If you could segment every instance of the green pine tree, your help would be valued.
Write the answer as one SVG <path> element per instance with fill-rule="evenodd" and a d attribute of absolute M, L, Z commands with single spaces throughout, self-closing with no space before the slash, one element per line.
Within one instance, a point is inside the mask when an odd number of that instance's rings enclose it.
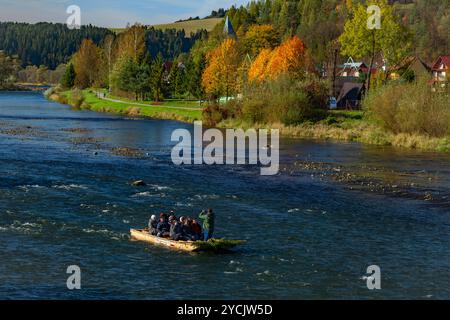
<path fill-rule="evenodd" d="M 61 79 L 60 83 L 63 88 L 66 88 L 69 89 L 74 87 L 76 75 L 74 67 L 72 63 L 69 63 L 64 74 Z"/>
<path fill-rule="evenodd" d="M 164 79 L 165 68 L 164 63 L 163 57 L 161 53 L 159 53 L 152 63 L 151 67 L 149 80 L 151 89 L 153 95 L 153 99 L 157 102 L 161 101 L 163 99 Z"/>

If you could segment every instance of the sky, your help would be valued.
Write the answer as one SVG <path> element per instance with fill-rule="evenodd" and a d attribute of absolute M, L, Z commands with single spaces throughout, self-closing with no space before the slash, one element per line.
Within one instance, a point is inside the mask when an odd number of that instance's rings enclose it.
<path fill-rule="evenodd" d="M 211 10 L 216 10 L 220 8 L 227 8 L 233 5 L 240 5 L 248 3 L 249 0 L 0 0 L 0 22 L 13 21 L 34 23 L 39 22 L 60 22 L 65 23 L 69 15 L 65 12 L 70 5 L 76 5 L 80 7 L 81 11 L 81 24 L 92 24 L 97 26 L 110 27 L 124 27 L 129 23 L 133 24 L 137 22 L 148 25 L 173 22 L 180 19 L 184 19 L 197 16 L 204 17 L 210 14 Z"/>

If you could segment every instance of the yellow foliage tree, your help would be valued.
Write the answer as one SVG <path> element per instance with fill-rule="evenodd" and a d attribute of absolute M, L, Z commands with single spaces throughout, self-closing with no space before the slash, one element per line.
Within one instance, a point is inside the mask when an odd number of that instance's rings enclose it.
<path fill-rule="evenodd" d="M 220 96 L 224 95 L 228 97 L 236 92 L 237 86 L 237 76 L 240 59 L 236 41 L 232 38 L 228 38 L 222 42 L 219 46 L 208 53 L 206 59 L 208 62 L 202 77 L 202 83 L 205 89 L 206 93 Z"/>
<path fill-rule="evenodd" d="M 89 39 L 84 39 L 78 51 L 74 56 L 73 63 L 76 75 L 75 84 L 78 87 L 82 88 L 86 88 L 94 86 L 102 86 L 105 80 L 104 65 L 104 59 L 103 52 L 93 41 Z"/>
<path fill-rule="evenodd" d="M 250 55 L 254 57 L 258 55 L 263 49 L 271 49 L 279 45 L 278 36 L 277 32 L 272 25 L 254 25 L 249 28 L 243 39 L 243 44 L 245 48 Z"/>
<path fill-rule="evenodd" d="M 145 39 L 145 27 L 139 24 L 136 24 L 126 29 L 127 30 L 119 34 L 116 42 L 118 54 L 118 57 L 125 57 L 132 58 L 136 63 L 142 58 L 145 53 L 146 48 Z"/>

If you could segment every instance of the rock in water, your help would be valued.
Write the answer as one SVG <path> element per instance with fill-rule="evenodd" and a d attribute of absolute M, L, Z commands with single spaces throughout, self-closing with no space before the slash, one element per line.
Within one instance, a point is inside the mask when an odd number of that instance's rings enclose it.
<path fill-rule="evenodd" d="M 142 187 L 148 185 L 144 182 L 146 181 L 140 180 L 138 180 L 132 183 L 133 186 Z"/>

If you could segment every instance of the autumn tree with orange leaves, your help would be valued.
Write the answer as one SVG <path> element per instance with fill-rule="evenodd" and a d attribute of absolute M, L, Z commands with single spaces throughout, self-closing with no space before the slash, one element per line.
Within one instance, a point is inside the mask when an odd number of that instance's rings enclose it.
<path fill-rule="evenodd" d="M 219 46 L 207 54 L 207 65 L 202 77 L 202 83 L 205 89 L 206 93 L 214 95 L 218 97 L 224 95 L 228 97 L 236 92 L 238 83 L 237 77 L 239 64 L 240 59 L 236 41 L 232 38 L 227 38 Z"/>
<path fill-rule="evenodd" d="M 285 41 L 279 46 L 273 49 L 263 49 L 252 63 L 249 70 L 249 80 L 273 80 L 284 74 L 297 75 L 301 72 L 306 70 L 309 66 L 309 60 L 304 43 L 296 36 L 295 36 Z"/>

